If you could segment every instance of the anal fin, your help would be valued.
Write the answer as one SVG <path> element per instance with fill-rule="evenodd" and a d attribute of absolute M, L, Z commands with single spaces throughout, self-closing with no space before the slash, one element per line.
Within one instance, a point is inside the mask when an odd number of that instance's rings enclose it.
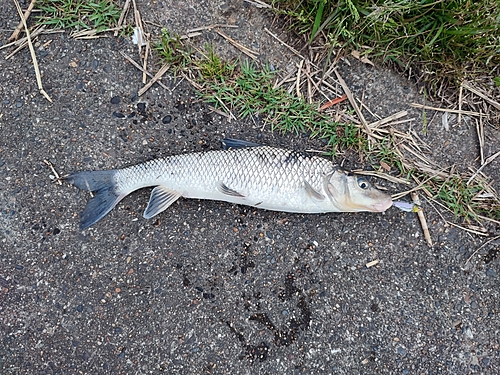
<path fill-rule="evenodd" d="M 321 201 L 325 199 L 325 196 L 314 189 L 308 182 L 304 180 L 304 185 L 307 192 L 310 197 L 316 200 L 317 200 Z"/>
<path fill-rule="evenodd" d="M 158 186 L 153 189 L 147 206 L 144 212 L 143 217 L 149 219 L 162 212 L 166 209 L 178 199 L 182 195 L 174 191 L 171 191 L 162 186 Z"/>
<path fill-rule="evenodd" d="M 245 196 L 238 192 L 230 188 L 223 183 L 221 182 L 219 182 L 218 189 L 220 192 L 224 194 L 229 196 L 240 197 L 245 197 Z"/>

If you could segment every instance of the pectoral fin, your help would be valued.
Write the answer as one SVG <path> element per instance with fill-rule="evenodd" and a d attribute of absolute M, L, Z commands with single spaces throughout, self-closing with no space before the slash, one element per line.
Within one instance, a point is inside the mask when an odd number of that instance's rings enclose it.
<path fill-rule="evenodd" d="M 309 196 L 315 200 L 317 200 L 321 201 L 325 199 L 325 196 L 314 189 L 308 182 L 304 180 L 304 185 L 307 192 Z"/>
<path fill-rule="evenodd" d="M 144 218 L 149 219 L 160 213 L 166 209 L 179 198 L 181 194 L 167 189 L 162 186 L 156 186 L 153 190 L 151 194 L 150 199 L 146 208 L 143 215 Z"/>
<path fill-rule="evenodd" d="M 240 197 L 245 197 L 245 196 L 238 192 L 230 188 L 223 183 L 221 181 L 218 186 L 218 190 L 222 193 L 229 196 Z"/>

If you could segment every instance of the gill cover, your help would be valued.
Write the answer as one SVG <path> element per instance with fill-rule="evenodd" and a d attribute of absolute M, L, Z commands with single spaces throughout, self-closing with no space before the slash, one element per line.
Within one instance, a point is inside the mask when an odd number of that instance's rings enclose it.
<path fill-rule="evenodd" d="M 343 211 L 357 212 L 360 211 L 373 211 L 377 212 L 384 211 L 392 205 L 391 197 L 378 190 L 364 177 L 356 175 L 338 168 L 330 176 L 324 179 L 326 184 L 325 189 L 330 200 L 336 207 Z"/>

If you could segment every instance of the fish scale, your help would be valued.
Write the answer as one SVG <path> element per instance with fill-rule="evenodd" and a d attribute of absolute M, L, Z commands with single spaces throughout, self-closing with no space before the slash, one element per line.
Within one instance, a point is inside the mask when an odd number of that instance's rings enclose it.
<path fill-rule="evenodd" d="M 210 151 L 201 153 L 177 155 L 150 161 L 118 171 L 116 177 L 119 190 L 128 193 L 147 186 L 165 185 L 172 190 L 183 192 L 183 196 L 190 198 L 204 198 L 193 193 L 198 190 L 203 193 L 216 191 L 219 183 L 224 183 L 229 188 L 239 192 L 247 197 L 259 197 L 273 194 L 276 199 L 290 199 L 290 193 L 303 188 L 303 181 L 307 180 L 312 187 L 318 190 L 322 188 L 322 180 L 326 174 L 331 173 L 335 167 L 331 161 L 318 157 L 295 157 L 293 151 L 279 149 L 266 146 L 256 148 L 246 148 L 223 151 Z"/>
<path fill-rule="evenodd" d="M 124 197 L 136 190 L 147 187 L 154 187 L 143 217 L 150 218 L 165 210 L 180 197 L 217 200 L 252 206 L 263 209 L 302 213 L 369 211 L 382 212 L 393 204 L 390 197 L 376 189 L 365 179 L 347 172 L 334 165 L 332 161 L 318 156 L 311 156 L 295 151 L 252 144 L 242 141 L 228 140 L 233 147 L 228 149 L 176 155 L 150 161 L 127 168 L 105 171 L 87 171 L 74 173 L 67 177 L 68 181 L 81 189 L 96 192 L 81 215 L 81 227 L 86 228 L 101 219 Z"/>

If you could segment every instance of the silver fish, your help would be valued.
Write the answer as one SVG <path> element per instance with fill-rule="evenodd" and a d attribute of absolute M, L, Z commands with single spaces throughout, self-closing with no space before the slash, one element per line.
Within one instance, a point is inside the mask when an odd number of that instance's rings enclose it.
<path fill-rule="evenodd" d="M 180 197 L 217 200 L 246 205 L 269 210 L 300 213 L 351 212 L 365 211 L 383 212 L 393 205 L 391 197 L 373 187 L 366 178 L 348 172 L 333 164 L 330 160 L 317 156 L 311 156 L 301 152 L 281 149 L 233 139 L 224 139 L 222 150 L 176 155 L 150 161 L 123 169 L 78 172 L 70 174 L 66 179 L 80 189 L 96 193 L 88 203 L 81 215 L 80 228 L 84 229 L 96 223 L 115 207 L 118 202 L 132 192 L 145 187 L 154 187 L 143 217 L 149 219 L 165 210 Z"/>

